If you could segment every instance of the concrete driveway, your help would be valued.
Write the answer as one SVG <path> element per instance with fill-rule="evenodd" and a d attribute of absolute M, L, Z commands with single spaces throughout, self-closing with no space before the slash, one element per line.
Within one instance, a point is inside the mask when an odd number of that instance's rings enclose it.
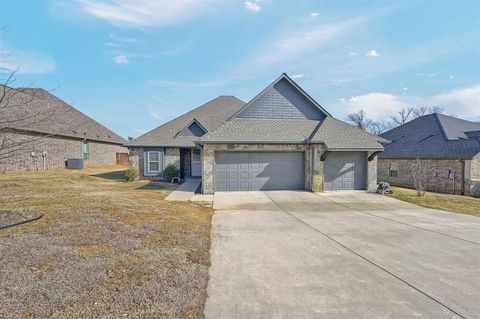
<path fill-rule="evenodd" d="M 380 195 L 357 192 L 336 192 L 317 194 L 306 192 L 276 191 L 272 192 L 245 192 L 217 193 L 214 199 L 213 236 L 209 287 L 205 313 L 207 318 L 461 318 L 480 318 L 480 218 L 423 208 Z"/>

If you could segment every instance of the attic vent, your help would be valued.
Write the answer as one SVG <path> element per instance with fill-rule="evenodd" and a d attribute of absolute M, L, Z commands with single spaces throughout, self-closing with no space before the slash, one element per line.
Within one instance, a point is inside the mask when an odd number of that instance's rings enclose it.
<path fill-rule="evenodd" d="M 106 136 L 109 138 L 111 138 L 111 136 L 109 135 Z"/>
<path fill-rule="evenodd" d="M 418 143 L 420 143 L 436 135 L 437 134 L 433 134 L 429 135 L 426 137 L 418 141 Z"/>
<path fill-rule="evenodd" d="M 406 135 L 403 135 L 399 137 L 400 138 L 394 139 L 392 141 L 392 143 L 396 142 L 401 139 L 406 137 L 404 136 Z"/>
<path fill-rule="evenodd" d="M 76 130 L 72 130 L 73 132 L 73 133 L 77 134 L 77 131 Z"/>

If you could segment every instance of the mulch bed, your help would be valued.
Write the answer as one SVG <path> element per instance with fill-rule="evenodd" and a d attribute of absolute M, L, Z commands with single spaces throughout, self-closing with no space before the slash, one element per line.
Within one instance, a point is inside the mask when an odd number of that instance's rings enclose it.
<path fill-rule="evenodd" d="M 0 229 L 11 227 L 41 218 L 43 214 L 38 212 L 28 212 L 17 210 L 16 211 L 2 210 L 0 213 Z"/>

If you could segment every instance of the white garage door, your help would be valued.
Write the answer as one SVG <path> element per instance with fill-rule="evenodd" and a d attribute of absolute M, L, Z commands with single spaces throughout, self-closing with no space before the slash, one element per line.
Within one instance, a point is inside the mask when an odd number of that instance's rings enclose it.
<path fill-rule="evenodd" d="M 324 164 L 324 189 L 329 190 L 361 190 L 366 189 L 367 167 L 367 154 L 364 152 L 333 152 L 328 154 Z"/>
<path fill-rule="evenodd" d="M 271 190 L 304 189 L 305 176 L 304 171 L 304 158 L 302 152 L 215 152 L 215 191 L 234 191 Z"/>

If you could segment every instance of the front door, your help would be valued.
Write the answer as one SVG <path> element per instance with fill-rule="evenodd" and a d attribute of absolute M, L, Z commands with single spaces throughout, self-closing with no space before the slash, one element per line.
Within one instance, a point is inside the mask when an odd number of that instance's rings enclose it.
<path fill-rule="evenodd" d="M 191 153 L 191 176 L 194 177 L 200 177 L 201 175 L 202 169 L 201 150 L 199 149 L 193 149 Z"/>

